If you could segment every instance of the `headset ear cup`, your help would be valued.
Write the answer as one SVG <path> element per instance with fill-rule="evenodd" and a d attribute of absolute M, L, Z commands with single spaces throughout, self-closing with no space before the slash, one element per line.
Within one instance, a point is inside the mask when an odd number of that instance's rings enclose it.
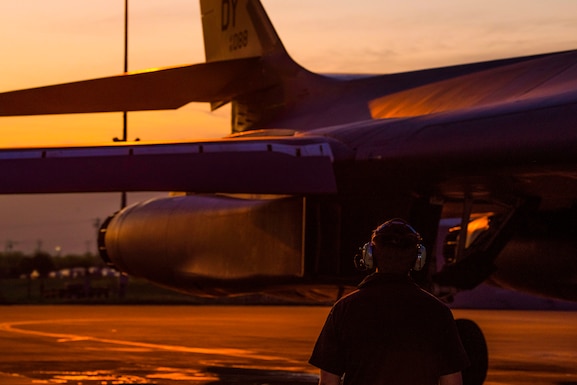
<path fill-rule="evenodd" d="M 417 246 L 417 258 L 415 264 L 413 268 L 414 271 L 419 271 L 424 267 L 426 260 L 426 250 L 425 246 L 420 243 Z"/>
<path fill-rule="evenodd" d="M 359 271 L 365 271 L 373 269 L 373 253 L 372 244 L 369 242 L 363 245 L 359 250 L 359 251 L 355 256 L 354 260 L 355 266 Z"/>
<path fill-rule="evenodd" d="M 363 254 L 363 258 L 367 270 L 372 270 L 374 266 L 373 251 L 373 247 L 371 242 L 368 242 L 363 249 L 366 252 Z"/>

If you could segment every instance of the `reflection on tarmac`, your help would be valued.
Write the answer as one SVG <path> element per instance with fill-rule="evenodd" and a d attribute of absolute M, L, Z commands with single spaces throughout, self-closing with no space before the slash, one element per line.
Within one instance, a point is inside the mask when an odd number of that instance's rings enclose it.
<path fill-rule="evenodd" d="M 316 384 L 318 380 L 316 369 L 307 364 L 308 356 L 329 309 L 325 307 L 270 307 L 168 306 L 12 306 L 0 308 L 0 385 L 44 384 L 104 385 L 121 384 Z M 487 385 L 509 384 L 577 385 L 577 313 L 565 312 L 473 311 L 456 310 L 455 317 L 474 319 L 486 333 L 491 359 Z"/>

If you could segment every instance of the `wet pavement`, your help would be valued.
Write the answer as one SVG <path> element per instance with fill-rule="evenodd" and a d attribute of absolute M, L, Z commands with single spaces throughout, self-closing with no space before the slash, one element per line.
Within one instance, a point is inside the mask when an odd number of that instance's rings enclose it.
<path fill-rule="evenodd" d="M 329 309 L 325 307 L 184 306 L 0 306 L 0 385 L 51 384 L 96 385 L 129 384 L 155 384 L 160 385 L 183 384 L 316 384 L 318 380 L 316 369 L 307 364 L 308 357 Z M 455 317 L 474 319 L 486 333 L 491 357 L 487 385 L 509 384 L 577 385 L 577 312 L 475 311 L 456 310 Z"/>

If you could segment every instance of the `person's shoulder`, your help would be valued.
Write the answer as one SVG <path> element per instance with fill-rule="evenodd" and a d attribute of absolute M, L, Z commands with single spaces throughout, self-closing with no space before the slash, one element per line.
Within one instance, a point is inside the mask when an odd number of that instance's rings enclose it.
<path fill-rule="evenodd" d="M 335 302 L 334 306 L 332 307 L 336 307 L 345 306 L 352 301 L 355 301 L 357 297 L 361 296 L 361 291 L 357 289 L 345 295 Z"/>
<path fill-rule="evenodd" d="M 415 294 L 419 299 L 422 305 L 426 306 L 430 309 L 437 309 L 438 312 L 445 313 L 451 313 L 451 311 L 447 304 L 431 293 L 423 289 L 415 284 Z"/>
<path fill-rule="evenodd" d="M 347 294 L 334 303 L 330 312 L 334 315 L 341 314 L 349 314 L 351 311 L 354 312 L 360 308 L 364 307 L 368 303 L 374 303 L 374 295 L 371 295 L 367 290 L 357 289 L 352 292 Z"/>

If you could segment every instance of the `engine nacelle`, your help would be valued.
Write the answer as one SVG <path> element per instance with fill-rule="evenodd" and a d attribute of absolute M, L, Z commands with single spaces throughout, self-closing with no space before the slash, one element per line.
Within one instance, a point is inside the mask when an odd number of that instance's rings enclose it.
<path fill-rule="evenodd" d="M 106 221 L 101 230 L 98 242 L 102 257 L 121 271 L 135 276 L 142 277 L 165 286 L 191 292 L 204 292 L 204 288 L 246 285 L 253 286 L 256 291 L 259 284 L 289 282 L 304 276 L 303 234 L 304 198 L 288 197 L 269 199 L 241 199 L 236 197 L 192 195 L 154 199 L 125 208 Z"/>

